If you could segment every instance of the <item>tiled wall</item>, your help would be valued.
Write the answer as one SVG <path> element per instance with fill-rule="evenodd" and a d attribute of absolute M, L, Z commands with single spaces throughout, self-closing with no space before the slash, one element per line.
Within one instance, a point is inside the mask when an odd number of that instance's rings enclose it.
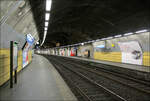
<path fill-rule="evenodd" d="M 122 58 L 121 52 L 94 52 L 94 59 L 107 61 L 116 62 L 120 62 L 121 64 L 121 58 L 122 60 L 121 56 Z M 150 52 L 144 52 L 143 57 L 143 66 L 150 66 Z"/>
<path fill-rule="evenodd" d="M 0 49 L 0 87 L 2 85 L 9 80 L 10 76 L 10 50 L 8 49 Z M 19 72 L 22 68 L 22 51 L 20 50 L 18 54 L 18 67 L 17 72 Z M 29 57 L 29 62 L 33 61 L 32 60 L 32 51 L 29 51 L 28 55 Z"/>
<path fill-rule="evenodd" d="M 143 65 L 146 66 L 150 66 L 150 52 L 144 52 L 143 57 Z"/>
<path fill-rule="evenodd" d="M 94 59 L 108 61 L 117 62 L 121 62 L 121 52 L 94 52 Z"/>

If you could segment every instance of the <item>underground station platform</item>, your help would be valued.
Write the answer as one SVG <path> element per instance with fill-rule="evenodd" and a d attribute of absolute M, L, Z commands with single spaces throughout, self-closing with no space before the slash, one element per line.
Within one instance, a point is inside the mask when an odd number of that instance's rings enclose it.
<path fill-rule="evenodd" d="M 0 0 L 0 101 L 150 101 L 150 14 L 149 16 L 150 10 L 149 8 L 150 0 Z"/>
<path fill-rule="evenodd" d="M 26 67 L 18 73 L 17 84 L 14 84 L 10 90 L 10 86 L 9 82 L 5 83 L 4 85 L 0 87 L 0 100 L 39 100 L 62 101 L 85 101 L 89 100 L 96 101 L 149 101 L 150 99 L 150 72 L 145 70 L 140 71 L 135 69 L 129 69 L 130 65 L 128 65 L 128 70 L 127 68 L 119 67 L 115 65 L 103 63 L 102 61 L 96 62 L 89 59 L 85 59 L 77 57 L 67 57 L 63 56 L 47 55 L 35 54 L 31 63 Z"/>
<path fill-rule="evenodd" d="M 75 96 L 71 91 L 60 75 L 56 70 L 52 64 L 45 58 L 44 57 L 39 55 L 35 55 L 31 63 L 18 74 L 18 79 L 17 84 L 12 85 L 14 86 L 11 90 L 9 84 L 6 84 L 10 82 L 8 82 L 1 87 L 0 90 L 0 99 L 1 101 L 6 100 L 10 101 L 12 100 L 16 101 L 16 100 L 20 101 L 25 100 L 30 100 L 30 101 L 35 100 L 39 100 L 62 101 L 77 101 L 76 97 Z"/>

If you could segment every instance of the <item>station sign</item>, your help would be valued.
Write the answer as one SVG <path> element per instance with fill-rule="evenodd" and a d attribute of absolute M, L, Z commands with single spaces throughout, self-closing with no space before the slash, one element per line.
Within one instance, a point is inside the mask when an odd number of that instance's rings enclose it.
<path fill-rule="evenodd" d="M 26 40 L 31 46 L 34 42 L 34 39 L 31 34 L 27 34 L 26 36 Z"/>

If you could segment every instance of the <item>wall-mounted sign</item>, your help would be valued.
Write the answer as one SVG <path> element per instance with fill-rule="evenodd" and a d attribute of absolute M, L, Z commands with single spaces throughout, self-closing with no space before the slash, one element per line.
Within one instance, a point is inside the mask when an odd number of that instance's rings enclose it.
<path fill-rule="evenodd" d="M 30 44 L 32 45 L 34 41 L 34 39 L 31 34 L 27 34 L 26 37 L 26 41 Z"/>
<path fill-rule="evenodd" d="M 13 69 L 16 70 L 17 70 L 18 64 L 18 43 L 17 42 L 13 42 Z"/>

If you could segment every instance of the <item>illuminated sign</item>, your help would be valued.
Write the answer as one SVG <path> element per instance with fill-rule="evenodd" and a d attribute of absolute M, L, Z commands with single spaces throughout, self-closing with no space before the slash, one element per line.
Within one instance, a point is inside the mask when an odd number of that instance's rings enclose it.
<path fill-rule="evenodd" d="M 32 45 L 34 41 L 34 39 L 31 34 L 27 34 L 26 39 L 29 44 Z"/>

